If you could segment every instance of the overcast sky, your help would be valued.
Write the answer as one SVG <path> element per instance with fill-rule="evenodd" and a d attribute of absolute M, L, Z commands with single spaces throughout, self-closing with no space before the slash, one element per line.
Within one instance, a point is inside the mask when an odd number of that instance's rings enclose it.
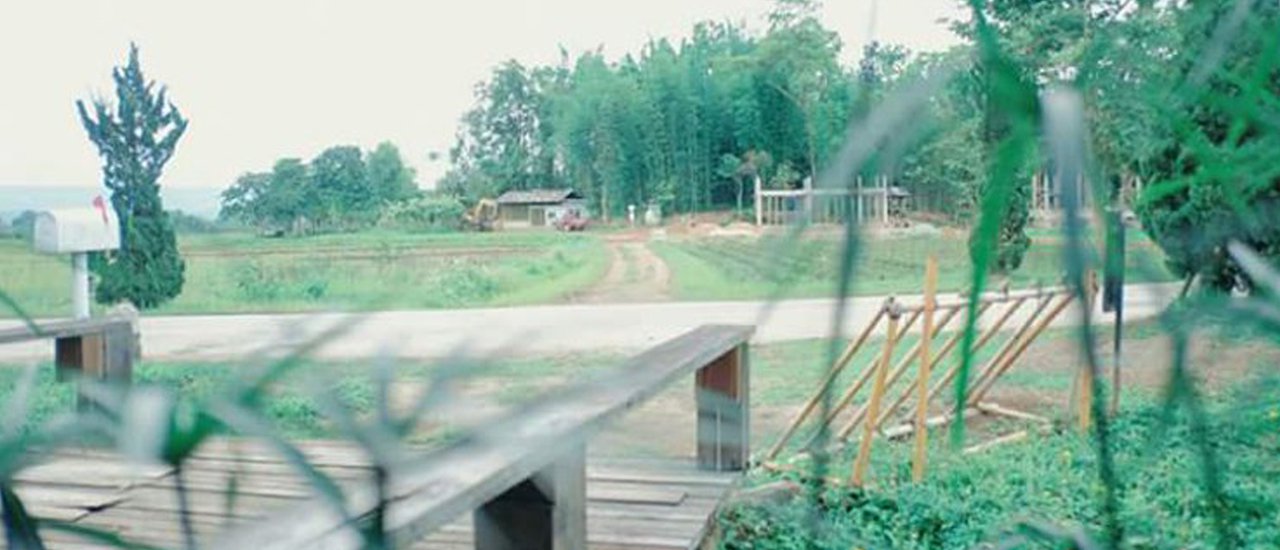
<path fill-rule="evenodd" d="M 309 158 L 331 144 L 352 144 L 367 148 L 383 140 L 394 141 L 419 172 L 419 181 L 428 187 L 444 169 L 446 161 L 428 162 L 429 151 L 448 151 L 461 114 L 472 105 L 472 87 L 500 62 L 511 57 L 527 64 L 554 62 L 561 44 L 573 53 L 603 46 L 610 59 L 638 49 L 649 37 L 684 37 L 694 22 L 708 19 L 742 21 L 760 30 L 770 0 L 467 0 L 452 2 L 421 0 L 227 0 L 192 2 L 169 0 L 5 0 L 0 11 L 0 185 L 91 185 L 100 180 L 99 162 L 76 117 L 73 100 L 111 92 L 110 68 L 123 61 L 131 39 L 140 45 L 145 73 L 169 86 L 171 97 L 192 123 L 163 179 L 166 186 L 225 187 L 244 171 L 269 169 L 275 159 L 286 156 Z M 850 60 L 869 36 L 920 50 L 939 50 L 957 41 L 939 20 L 961 16 L 955 0 L 880 0 L 873 10 L 874 0 L 827 0 L 823 22 L 840 33 Z"/>

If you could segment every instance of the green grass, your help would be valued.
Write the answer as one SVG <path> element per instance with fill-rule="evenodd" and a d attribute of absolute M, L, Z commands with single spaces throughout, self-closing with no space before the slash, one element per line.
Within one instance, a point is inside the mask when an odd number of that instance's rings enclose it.
<path fill-rule="evenodd" d="M 591 236 L 551 233 L 425 234 L 373 232 L 283 239 L 270 239 L 241 234 L 183 236 L 179 244 L 188 265 L 183 295 L 156 311 L 162 314 L 448 308 L 546 303 L 594 283 L 606 270 L 608 258 L 602 242 Z M 0 249 L 0 286 L 32 315 L 63 315 L 69 308 L 69 267 L 66 259 L 35 254 L 20 240 L 1 240 Z"/>
<path fill-rule="evenodd" d="M 909 445 L 882 445 L 872 461 L 873 486 L 868 491 L 828 486 L 818 500 L 802 498 L 782 503 L 733 507 L 721 516 L 722 549 L 858 548 L 959 549 L 1010 541 L 1012 548 L 1042 547 L 1015 540 L 1020 521 L 1041 522 L 1085 530 L 1096 537 L 1101 528 L 1096 456 L 1090 440 L 1071 430 L 1032 435 L 1028 442 L 1002 446 L 973 456 L 950 451 L 942 437 L 935 438 L 929 452 L 929 477 L 921 485 L 910 482 Z M 1151 399 L 1130 401 L 1113 426 L 1117 465 L 1122 468 L 1123 497 L 1121 503 L 1125 548 L 1207 548 L 1215 545 L 1211 507 L 1201 490 L 1200 460 L 1187 419 L 1178 414 L 1167 427 L 1162 427 L 1163 407 Z M 1209 406 L 1213 444 L 1220 459 L 1216 470 L 1224 481 L 1226 499 L 1221 509 L 1244 548 L 1274 548 L 1280 545 L 1280 485 L 1280 408 L 1271 397 L 1280 389 L 1280 379 L 1272 372 L 1216 398 Z M 829 473 L 842 477 L 850 471 L 852 448 L 832 462 Z M 757 474 L 747 481 L 750 486 L 785 479 L 801 481 L 795 474 Z"/>
<path fill-rule="evenodd" d="M 768 298 L 779 292 L 783 298 L 827 297 L 834 296 L 842 244 L 836 237 L 812 233 L 793 241 L 781 236 L 766 236 L 758 239 L 740 238 L 714 238 L 653 242 L 652 247 L 671 267 L 675 296 L 686 300 L 739 300 Z M 945 291 L 956 291 L 968 286 L 971 273 L 966 237 L 958 234 L 865 239 L 854 278 L 854 295 L 873 295 L 893 293 L 919 293 L 922 285 L 925 258 L 934 254 L 940 264 L 939 287 Z M 1028 251 L 1023 264 L 1009 279 L 1014 286 L 1057 285 L 1063 277 L 1062 243 L 1052 239 L 1038 239 Z M 1173 277 L 1163 268 L 1163 256 L 1146 238 L 1134 236 L 1129 245 L 1127 282 L 1171 281 Z"/>
<path fill-rule="evenodd" d="M 316 395 L 330 391 L 358 417 L 373 413 L 377 401 L 371 360 L 341 362 L 306 361 L 273 388 L 264 406 L 263 412 L 287 437 L 297 439 L 336 438 L 341 436 L 322 412 Z M 574 377 L 601 372 L 603 367 L 616 364 L 619 359 L 611 355 L 577 354 L 565 356 L 469 362 L 457 380 L 459 384 L 489 388 L 486 393 L 502 405 L 516 405 L 534 400 L 552 385 Z M 225 395 L 238 378 L 256 371 L 260 365 L 245 363 L 144 361 L 134 368 L 134 385 L 154 385 L 172 389 L 183 399 L 199 402 Z M 30 399 L 29 425 L 37 425 L 59 414 L 72 411 L 75 403 L 74 384 L 56 381 L 54 366 L 45 362 L 37 366 L 37 383 Z M 443 366 L 436 362 L 413 362 L 395 365 L 395 384 L 428 385 Z M 0 403 L 8 403 L 26 368 L 13 365 L 0 365 Z"/>

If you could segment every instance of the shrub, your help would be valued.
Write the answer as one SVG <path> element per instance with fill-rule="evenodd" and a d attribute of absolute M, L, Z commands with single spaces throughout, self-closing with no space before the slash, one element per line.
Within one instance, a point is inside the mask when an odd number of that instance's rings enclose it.
<path fill-rule="evenodd" d="M 384 209 L 379 223 L 381 227 L 410 231 L 443 231 L 455 229 L 460 226 L 465 210 L 464 206 L 456 198 L 436 196 L 424 196 L 391 203 Z"/>

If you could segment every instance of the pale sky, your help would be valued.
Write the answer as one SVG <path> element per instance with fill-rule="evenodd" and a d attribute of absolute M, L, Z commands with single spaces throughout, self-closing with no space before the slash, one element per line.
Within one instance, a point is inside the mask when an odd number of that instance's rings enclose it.
<path fill-rule="evenodd" d="M 695 22 L 707 19 L 745 21 L 754 31 L 762 28 L 770 0 L 468 0 L 452 2 L 398 0 L 3 0 L 0 11 L 0 185 L 93 185 L 100 180 L 99 161 L 77 120 L 73 101 L 95 94 L 111 95 L 110 69 L 124 61 L 130 39 L 140 44 L 146 76 L 162 82 L 191 124 L 163 179 L 165 186 L 226 188 L 241 172 L 267 170 L 276 159 L 289 155 L 309 159 L 329 145 L 350 144 L 368 148 L 385 139 L 396 143 L 419 174 L 419 183 L 429 187 L 447 166 L 447 160 L 428 162 L 429 151 L 448 152 L 461 115 L 473 105 L 473 87 L 498 63 L 512 57 L 528 65 L 556 61 L 560 44 L 574 54 L 602 46 L 610 59 L 638 50 L 649 37 L 684 37 Z M 956 0 L 878 0 L 834 0 L 826 0 L 824 23 L 841 34 L 847 59 L 853 60 L 871 31 L 876 39 L 922 50 L 939 50 L 957 42 L 940 19 L 963 17 Z"/>

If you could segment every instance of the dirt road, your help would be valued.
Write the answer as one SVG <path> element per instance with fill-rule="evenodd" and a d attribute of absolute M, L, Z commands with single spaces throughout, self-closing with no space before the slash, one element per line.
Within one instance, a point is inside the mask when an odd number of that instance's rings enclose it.
<path fill-rule="evenodd" d="M 234 360 L 285 354 L 317 339 L 325 340 L 313 354 L 328 359 L 371 357 L 383 354 L 416 359 L 438 358 L 457 351 L 481 355 L 516 355 L 595 351 L 632 351 L 644 348 L 706 323 L 756 324 L 758 343 L 822 337 L 830 334 L 835 301 L 827 298 L 773 302 L 680 302 L 617 304 L 582 304 L 508 308 L 377 312 L 367 314 L 178 316 L 145 318 L 140 322 L 144 355 L 149 359 L 184 360 Z M 1128 286 L 1126 306 L 1127 319 L 1139 319 L 1159 313 L 1177 291 L 1177 284 Z M 48 343 L 0 346 L 0 363 L 50 359 L 53 347 Z M 848 301 L 844 333 L 851 333 L 867 323 L 883 297 L 864 297 Z M 1059 319 L 1059 325 L 1078 322 L 1079 314 L 1069 310 Z M 14 326 L 17 322 L 3 321 L 0 327 Z M 919 298 L 906 296 L 901 298 L 909 303 Z"/>
<path fill-rule="evenodd" d="M 663 260 L 648 247 L 649 231 L 632 231 L 606 236 L 605 241 L 611 253 L 610 265 L 603 278 L 597 284 L 570 298 L 571 303 L 628 303 L 662 301 L 669 299 L 670 270 Z"/>

